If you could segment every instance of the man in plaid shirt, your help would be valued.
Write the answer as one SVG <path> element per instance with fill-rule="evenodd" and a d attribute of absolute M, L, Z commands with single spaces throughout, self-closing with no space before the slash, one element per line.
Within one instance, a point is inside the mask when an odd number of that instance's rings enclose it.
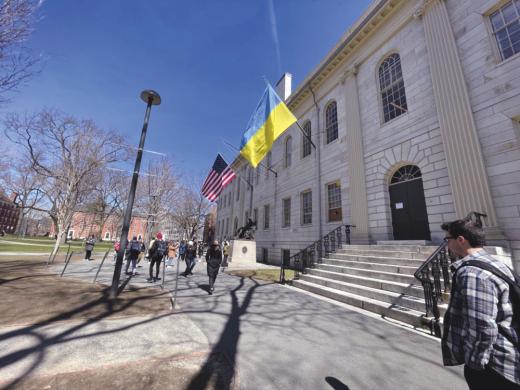
<path fill-rule="evenodd" d="M 483 248 L 485 237 L 480 223 L 466 219 L 443 224 L 441 228 L 446 232 L 445 240 L 450 251 L 462 258 L 452 263 L 452 270 L 454 275 L 450 302 L 444 318 L 444 328 L 442 340 L 442 352 L 444 365 L 448 366 L 464 364 L 464 374 L 470 389 L 520 389 L 520 353 L 518 348 L 519 330 L 511 326 L 513 309 L 509 296 L 509 285 L 501 278 L 486 270 L 472 266 L 461 266 L 465 261 L 478 260 L 492 265 L 514 280 L 512 272 L 506 265 L 490 256 Z"/>

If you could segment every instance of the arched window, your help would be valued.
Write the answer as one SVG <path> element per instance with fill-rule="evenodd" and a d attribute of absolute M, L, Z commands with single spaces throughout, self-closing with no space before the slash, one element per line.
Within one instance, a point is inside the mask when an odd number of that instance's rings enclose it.
<path fill-rule="evenodd" d="M 291 166 L 292 160 L 292 138 L 293 137 L 289 136 L 286 138 L 285 145 L 285 166 L 286 168 Z"/>
<path fill-rule="evenodd" d="M 379 68 L 379 78 L 381 97 L 382 101 L 383 115 L 384 122 L 387 122 L 399 116 L 407 111 L 407 106 L 404 83 L 401 66 L 400 58 L 399 54 L 395 53 L 385 59 Z"/>
<path fill-rule="evenodd" d="M 310 140 L 312 136 L 311 127 L 311 123 L 312 122 L 308 121 L 304 124 L 303 129 L 304 133 L 308 136 L 302 135 L 303 141 L 302 154 L 302 158 L 303 158 L 311 154 L 311 144 Z"/>
<path fill-rule="evenodd" d="M 335 100 L 327 105 L 325 112 L 326 134 L 326 142 L 327 144 L 337 139 L 338 137 L 338 133 L 337 110 L 337 105 Z"/>
<path fill-rule="evenodd" d="M 104 240 L 110 240 L 110 232 L 107 231 L 105 234 Z"/>

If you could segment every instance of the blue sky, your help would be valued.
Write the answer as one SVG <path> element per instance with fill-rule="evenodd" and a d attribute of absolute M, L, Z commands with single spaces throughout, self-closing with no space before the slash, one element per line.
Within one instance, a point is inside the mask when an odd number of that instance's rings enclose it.
<path fill-rule="evenodd" d="M 365 0 L 207 0 L 187 1 L 165 0 L 144 1 L 132 0 L 45 0 L 39 12 L 40 19 L 28 45 L 43 57 L 42 70 L 15 94 L 11 103 L 3 107 L 1 111 L 34 112 L 46 107 L 55 108 L 81 118 L 92 118 L 100 127 L 118 129 L 133 146 L 138 144 L 146 104 L 139 99 L 140 91 L 150 88 L 160 92 L 163 104 L 153 108 L 145 148 L 165 153 L 172 157 L 183 176 L 205 176 L 219 151 L 228 161 L 236 154 L 221 139 L 238 146 L 249 118 L 265 87 L 264 76 L 274 85 L 285 70 L 293 74 L 293 90 L 307 76 L 338 41 L 347 28 L 361 15 L 371 1 Z"/>

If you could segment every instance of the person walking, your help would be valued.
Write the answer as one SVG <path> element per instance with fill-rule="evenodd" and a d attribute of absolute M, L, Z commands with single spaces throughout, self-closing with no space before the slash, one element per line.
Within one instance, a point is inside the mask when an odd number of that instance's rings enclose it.
<path fill-rule="evenodd" d="M 218 241 L 216 239 L 206 253 L 207 272 L 209 279 L 209 294 L 212 295 L 214 290 L 214 284 L 219 271 L 220 266 L 222 262 L 222 252 Z"/>
<path fill-rule="evenodd" d="M 177 256 L 177 251 L 178 245 L 177 247 L 176 243 L 172 240 L 168 242 L 168 249 L 167 256 L 168 260 L 167 264 L 167 268 L 169 268 L 172 266 L 172 262 Z"/>
<path fill-rule="evenodd" d="M 189 241 L 187 246 L 186 249 L 185 255 L 186 259 L 186 269 L 182 275 L 186 277 L 193 274 L 192 272 L 195 265 L 196 251 L 196 249 L 193 241 Z"/>
<path fill-rule="evenodd" d="M 440 225 L 446 233 L 445 239 L 450 252 L 460 257 L 451 264 L 453 275 L 450 301 L 444 319 L 444 329 L 441 343 L 444 366 L 464 365 L 464 375 L 470 390 L 491 389 L 520 389 L 520 355 L 519 342 L 520 332 L 517 324 L 513 320 L 513 306 L 510 294 L 510 285 L 505 279 L 515 280 L 514 275 L 507 265 L 495 259 L 484 250 L 485 236 L 479 218 L 475 222 L 467 218 Z M 500 278 L 496 273 L 502 274 Z"/>
<path fill-rule="evenodd" d="M 230 251 L 230 246 L 228 241 L 226 239 L 223 244 L 223 251 L 222 249 L 223 257 L 222 268 L 222 272 L 224 272 L 225 268 L 228 267 L 228 258 Z"/>
<path fill-rule="evenodd" d="M 128 243 L 127 250 L 127 254 L 128 252 L 127 258 L 125 274 L 128 275 L 136 275 L 137 259 L 140 253 L 141 247 L 141 243 L 138 241 L 136 236 L 133 236 L 132 240 Z M 129 273 L 129 268 L 131 262 L 132 264 L 132 271 L 133 272 Z"/>
<path fill-rule="evenodd" d="M 185 261 L 186 244 L 184 240 L 181 240 L 178 251 L 179 255 L 179 259 L 183 261 Z"/>
<path fill-rule="evenodd" d="M 156 238 L 153 243 L 149 250 L 150 261 L 149 276 L 150 277 L 146 280 L 151 283 L 162 279 L 159 277 L 160 267 L 163 258 L 167 252 L 167 247 L 166 243 L 162 238 L 162 233 L 156 233 Z M 155 278 L 153 275 L 153 269 L 156 264 L 156 269 Z"/>
<path fill-rule="evenodd" d="M 114 247 L 114 251 L 113 262 L 115 263 L 117 259 L 118 251 L 119 253 L 120 247 L 121 247 L 119 238 L 117 238 L 115 243 L 114 244 L 113 249 Z"/>
<path fill-rule="evenodd" d="M 92 260 L 90 258 L 96 242 L 93 234 L 86 240 L 85 245 L 85 252 L 86 252 L 84 261 L 85 260 L 88 261 Z"/>

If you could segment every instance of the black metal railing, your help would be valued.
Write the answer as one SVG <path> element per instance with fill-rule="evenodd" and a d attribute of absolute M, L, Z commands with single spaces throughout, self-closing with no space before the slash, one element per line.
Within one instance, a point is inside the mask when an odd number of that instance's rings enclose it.
<path fill-rule="evenodd" d="M 430 324 L 432 334 L 441 338 L 439 302 L 443 302 L 443 294 L 451 292 L 451 279 L 449 255 L 447 247 L 447 242 L 443 241 L 439 246 L 415 272 L 414 277 L 420 281 L 424 290 L 424 294 L 426 313 L 426 317 L 434 317 Z M 482 217 L 487 217 L 487 214 L 472 211 L 463 219 L 469 221 L 475 218 L 474 222 L 478 227 L 482 227 Z"/>
<path fill-rule="evenodd" d="M 441 337 L 440 322 L 440 314 L 438 305 L 439 301 L 442 301 L 443 293 L 449 293 L 451 286 L 449 264 L 447 250 L 447 243 L 443 242 L 414 273 L 414 277 L 420 281 L 424 290 L 424 295 L 426 311 L 425 315 L 428 317 L 435 317 L 431 323 L 431 330 L 437 337 Z M 442 281 L 441 279 L 442 272 Z"/>
<path fill-rule="evenodd" d="M 287 259 L 282 259 L 280 274 L 280 282 L 285 284 L 285 269 L 291 269 L 295 271 L 294 279 L 298 279 L 300 274 L 305 274 L 308 268 L 313 268 L 317 263 L 321 263 L 323 257 L 328 258 L 332 252 L 333 253 L 340 249 L 343 243 L 350 244 L 350 236 L 351 228 L 356 226 L 354 225 L 341 225 L 330 232 L 318 240 L 306 247 Z"/>

